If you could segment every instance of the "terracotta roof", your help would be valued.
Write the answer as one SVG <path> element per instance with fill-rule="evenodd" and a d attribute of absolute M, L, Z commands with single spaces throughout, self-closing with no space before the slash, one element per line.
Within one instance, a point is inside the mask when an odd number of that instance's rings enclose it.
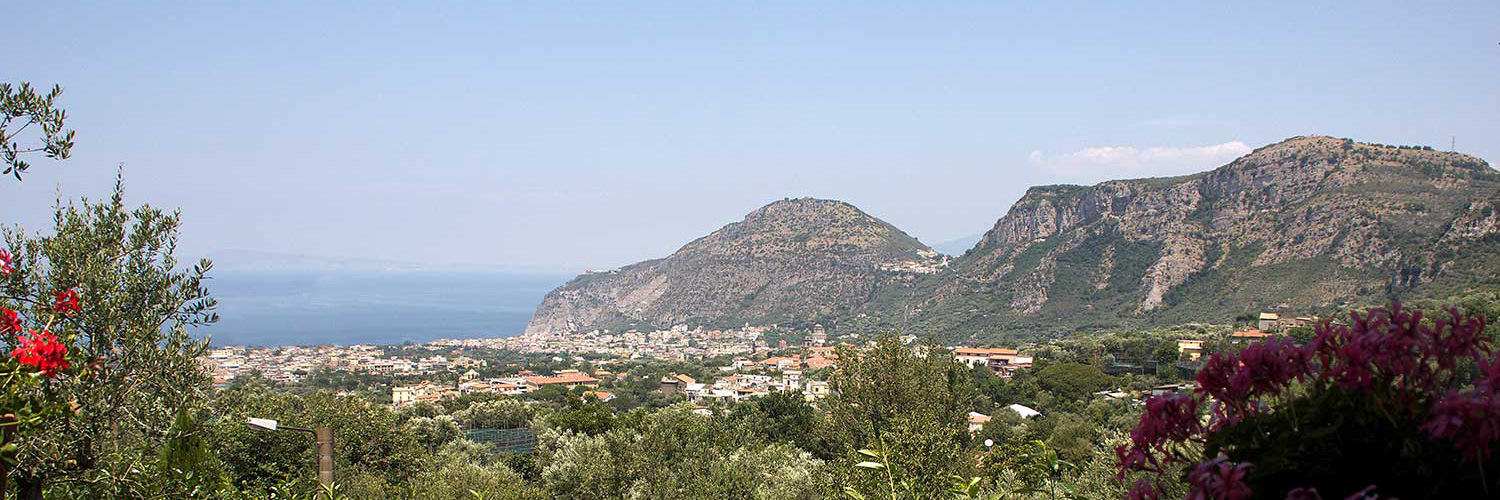
<path fill-rule="evenodd" d="M 600 380 L 581 373 L 573 372 L 550 377 L 527 377 L 525 380 L 530 384 L 538 386 L 554 384 L 596 383 Z"/>
<path fill-rule="evenodd" d="M 1233 333 L 1231 337 L 1242 338 L 1262 338 L 1271 336 L 1271 334 L 1257 330 L 1248 330 L 1246 331 L 1238 331 Z"/>
<path fill-rule="evenodd" d="M 953 354 L 957 356 L 980 356 L 1003 355 L 1015 355 L 1019 353 L 1016 349 L 996 348 L 978 348 L 960 347 L 954 349 Z"/>

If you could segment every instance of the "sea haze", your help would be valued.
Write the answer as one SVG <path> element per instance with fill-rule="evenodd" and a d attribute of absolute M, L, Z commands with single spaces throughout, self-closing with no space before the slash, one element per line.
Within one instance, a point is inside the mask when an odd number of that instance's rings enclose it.
<path fill-rule="evenodd" d="M 440 338 L 478 338 L 515 336 L 522 333 L 537 305 L 547 292 L 573 277 L 559 273 L 482 271 L 368 270 L 249 270 L 213 271 L 207 286 L 218 302 L 220 321 L 194 333 L 211 336 L 213 345 L 297 345 L 424 342 Z"/>

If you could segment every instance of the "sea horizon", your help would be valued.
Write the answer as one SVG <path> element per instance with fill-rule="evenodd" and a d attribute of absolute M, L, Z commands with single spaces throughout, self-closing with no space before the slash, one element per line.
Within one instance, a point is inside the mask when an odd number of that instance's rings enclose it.
<path fill-rule="evenodd" d="M 191 330 L 196 338 L 210 337 L 212 346 L 291 346 L 424 343 L 439 339 L 500 338 L 521 335 L 544 294 L 573 277 L 555 272 L 506 271 L 462 272 L 447 270 L 237 270 L 212 272 L 206 285 L 218 303 L 219 322 Z"/>

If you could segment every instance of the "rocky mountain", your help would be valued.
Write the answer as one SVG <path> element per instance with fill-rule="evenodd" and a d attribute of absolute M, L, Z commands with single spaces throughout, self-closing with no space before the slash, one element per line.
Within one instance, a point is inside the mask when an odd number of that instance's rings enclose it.
<path fill-rule="evenodd" d="M 1500 174 L 1475 157 L 1425 148 L 1356 143 L 1351 140 L 1317 136 L 1293 138 L 1261 148 L 1215 170 L 1182 177 L 1111 181 L 1092 186 L 1044 186 L 1033 188 L 946 272 L 922 284 L 910 321 L 896 321 L 897 312 L 878 319 L 878 324 L 957 338 L 1066 333 L 1071 330 L 1137 324 L 1227 320 L 1242 311 L 1276 310 L 1305 313 L 1396 297 L 1500 286 L 1500 228 L 1496 228 Z"/>
<path fill-rule="evenodd" d="M 957 341 L 1058 335 L 1081 330 L 1228 320 L 1245 311 L 1279 311 L 1307 314 L 1404 297 L 1436 297 L 1479 289 L 1500 289 L 1500 173 L 1478 158 L 1429 148 L 1359 143 L 1346 139 L 1310 135 L 1268 145 L 1211 171 L 1180 177 L 1110 181 L 1091 186 L 1034 186 L 970 249 L 951 262 L 895 228 L 842 202 L 810 199 L 779 201 L 688 245 L 671 256 L 607 272 L 581 276 L 545 297 L 527 333 L 560 333 L 604 328 L 823 322 L 838 333 L 898 330 Z"/>
<path fill-rule="evenodd" d="M 914 280 L 914 276 L 935 271 L 943 261 L 940 255 L 897 228 L 843 202 L 808 198 L 777 201 L 750 213 L 743 219 L 687 244 L 668 257 L 634 264 L 615 270 L 582 275 L 546 295 L 526 330 L 526 334 L 560 334 L 598 329 L 664 328 L 676 325 L 713 326 L 788 324 L 806 325 L 860 313 L 890 284 Z"/>

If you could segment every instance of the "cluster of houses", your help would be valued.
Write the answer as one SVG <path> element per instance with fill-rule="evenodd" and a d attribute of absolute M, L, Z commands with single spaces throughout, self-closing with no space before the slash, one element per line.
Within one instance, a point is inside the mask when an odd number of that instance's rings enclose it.
<path fill-rule="evenodd" d="M 442 340 L 435 342 L 444 345 L 493 348 L 536 353 L 563 353 L 576 355 L 593 354 L 628 359 L 654 358 L 663 359 L 697 359 L 755 353 L 785 346 L 771 346 L 762 336 L 774 328 L 747 325 L 742 328 L 722 329 L 690 328 L 685 325 L 677 325 L 671 328 L 649 331 L 623 331 L 597 330 L 582 332 L 536 333 L 507 338 L 489 339 Z"/>
<path fill-rule="evenodd" d="M 967 365 L 971 368 L 983 366 L 1003 377 L 1010 377 L 1017 371 L 1031 368 L 1033 361 L 1032 356 L 1022 356 L 1016 349 L 998 348 L 982 348 L 958 347 L 952 350 L 955 359 Z"/>
<path fill-rule="evenodd" d="M 420 402 L 435 403 L 445 398 L 474 393 L 489 393 L 513 395 L 521 395 L 549 386 L 558 386 L 568 390 L 577 387 L 597 388 L 601 379 L 576 370 L 562 370 L 551 376 L 538 376 L 528 371 L 523 371 L 514 377 L 478 379 L 472 371 L 465 373 L 464 378 L 457 386 L 444 385 L 426 381 L 413 385 L 392 387 L 392 406 L 398 408 Z M 597 375 L 608 376 L 608 372 Z M 600 395 L 601 400 L 606 398 Z"/>
<path fill-rule="evenodd" d="M 1256 323 L 1257 328 L 1233 332 L 1230 337 L 1231 343 L 1235 345 L 1246 344 L 1283 334 L 1292 328 L 1314 325 L 1319 319 L 1311 316 L 1283 317 L 1276 313 L 1260 313 Z"/>
<path fill-rule="evenodd" d="M 1284 317 L 1276 313 L 1259 313 L 1255 328 L 1235 331 L 1230 334 L 1229 339 L 1231 345 L 1245 345 L 1284 334 L 1291 328 L 1313 326 L 1319 321 L 1317 317 L 1307 316 Z M 1177 343 L 1178 353 L 1188 362 L 1196 362 L 1201 360 L 1207 341 L 1199 339 L 1179 339 Z"/>
<path fill-rule="evenodd" d="M 225 346 L 212 349 L 198 360 L 213 376 L 215 387 L 222 388 L 235 378 L 254 372 L 276 382 L 295 383 L 319 368 L 388 375 L 432 374 L 451 371 L 458 372 L 484 366 L 485 361 L 464 356 L 390 354 L 384 347 L 369 345 L 333 346 L 316 346 L 253 347 L 239 346 Z"/>
<path fill-rule="evenodd" d="M 723 374 L 711 382 L 699 382 L 688 375 L 671 373 L 658 380 L 658 391 L 668 394 L 680 394 L 689 401 L 701 403 L 733 403 L 765 395 L 775 391 L 799 391 L 810 401 L 826 397 L 830 391 L 828 382 L 807 376 L 834 367 L 838 362 L 837 347 L 820 345 L 826 339 L 821 328 L 815 328 L 799 353 L 771 356 L 757 361 L 743 356 L 734 358 L 729 366 L 718 367 Z M 392 405 L 399 407 L 422 401 L 436 402 L 444 398 L 476 393 L 522 395 L 548 386 L 597 388 L 601 379 L 614 375 L 606 370 L 595 371 L 592 375 L 575 370 L 564 370 L 550 376 L 539 376 L 525 370 L 512 377 L 480 378 L 472 369 L 462 376 L 456 386 L 428 382 L 392 388 Z M 1032 367 L 1033 357 L 1021 355 L 1016 349 L 957 347 L 952 351 L 955 358 L 971 367 L 983 366 L 1004 377 Z M 599 391 L 600 400 L 607 400 L 609 395 Z"/>
<path fill-rule="evenodd" d="M 750 373 L 730 375 L 715 380 L 712 384 L 700 383 L 686 375 L 672 373 L 661 378 L 659 382 L 659 391 L 668 394 L 682 394 L 688 401 L 705 403 L 710 402 L 733 403 L 765 395 L 773 391 L 801 391 L 804 397 L 810 401 L 826 397 L 829 393 L 829 386 L 827 381 L 805 379 L 802 370 L 783 370 L 776 376 Z"/>
<path fill-rule="evenodd" d="M 1277 313 L 1263 313 L 1259 314 L 1257 321 L 1257 330 L 1264 332 L 1277 333 L 1281 333 L 1291 328 L 1306 326 L 1311 326 L 1318 322 L 1318 318 L 1310 316 L 1283 317 Z"/>
<path fill-rule="evenodd" d="M 760 361 L 753 361 L 744 357 L 736 357 L 728 367 L 722 367 L 724 371 L 742 372 L 762 369 L 766 371 L 779 372 L 790 370 L 801 370 L 814 371 L 831 367 L 837 364 L 836 346 L 829 346 L 809 345 L 802 349 L 803 353 L 786 356 L 772 356 Z"/>

